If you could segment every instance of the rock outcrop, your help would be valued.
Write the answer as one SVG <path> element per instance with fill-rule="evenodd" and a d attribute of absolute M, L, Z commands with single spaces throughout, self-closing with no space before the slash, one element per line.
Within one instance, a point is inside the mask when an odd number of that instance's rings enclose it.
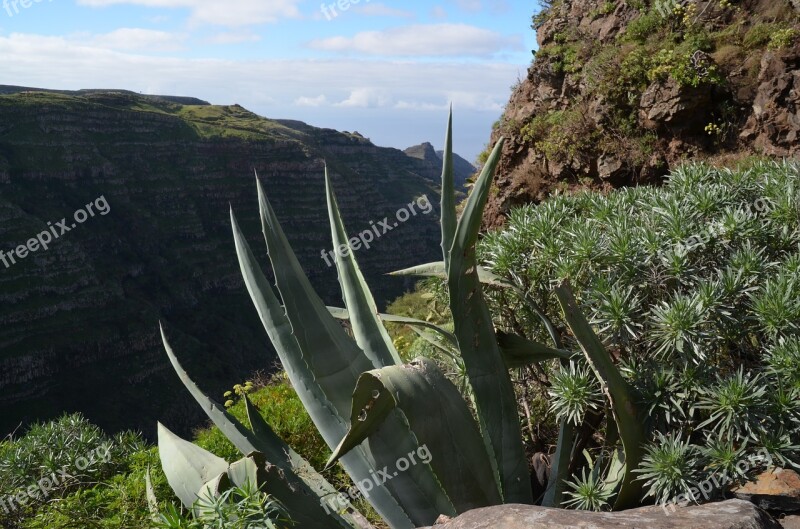
<path fill-rule="evenodd" d="M 473 510 L 442 524 L 438 524 L 429 529 L 644 529 L 780 529 L 781 525 L 751 503 L 739 499 L 722 502 L 664 510 L 658 507 L 647 507 L 612 513 L 600 513 L 512 504 Z"/>
<path fill-rule="evenodd" d="M 800 149 L 797 136 L 800 129 L 800 41 L 797 3 L 786 0 L 742 0 L 728 3 L 708 0 L 646 2 L 581 0 L 555 0 L 533 19 L 539 48 L 525 78 L 516 86 L 491 138 L 491 145 L 502 135 L 507 138 L 496 180 L 496 192 L 490 197 L 484 218 L 485 228 L 500 226 L 513 206 L 542 200 L 555 190 L 583 188 L 603 189 L 646 183 L 660 184 L 663 175 L 687 159 L 722 159 L 729 162 L 748 154 L 795 156 Z"/>
<path fill-rule="evenodd" d="M 408 148 L 404 150 L 407 155 L 424 161 L 430 164 L 434 169 L 440 172 L 443 158 L 443 151 L 436 151 L 431 143 L 427 142 Z M 467 181 L 476 171 L 476 167 L 462 157 L 455 153 L 453 153 L 454 182 L 457 191 L 465 191 L 465 185 Z"/>
<path fill-rule="evenodd" d="M 185 434 L 202 416 L 173 373 L 160 343 L 157 324 L 162 320 L 187 368 L 210 394 L 217 395 L 258 369 L 271 370 L 276 360 L 241 279 L 230 227 L 228 207 L 232 206 L 263 267 L 269 268 L 260 224 L 253 169 L 257 170 L 291 243 L 315 287 L 328 304 L 342 305 L 335 268 L 328 267 L 321 254 L 331 247 L 323 180 L 323 160 L 327 162 L 349 232 L 367 231 L 386 217 L 390 229 L 358 252 L 358 260 L 381 305 L 402 293 L 407 284 L 384 275 L 388 271 L 437 259 L 439 243 L 437 186 L 440 172 L 396 149 L 379 148 L 360 135 L 315 128 L 299 122 L 266 120 L 238 106 L 215 107 L 197 100 L 145 97 L 123 92 L 49 93 L 27 91 L 0 97 L 0 250 L 7 253 L 65 218 L 69 229 L 74 212 L 103 196 L 111 211 L 93 216 L 41 249 L 0 267 L 0 438 L 31 419 L 46 420 L 66 411 L 82 411 L 93 422 L 110 431 L 131 427 L 152 434 L 157 418 Z M 401 223 L 394 214 L 425 193 L 432 208 L 418 207 Z"/>

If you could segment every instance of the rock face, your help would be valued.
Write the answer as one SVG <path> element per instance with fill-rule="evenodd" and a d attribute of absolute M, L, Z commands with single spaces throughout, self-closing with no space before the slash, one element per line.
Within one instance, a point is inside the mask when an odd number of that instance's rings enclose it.
<path fill-rule="evenodd" d="M 0 261 L 0 438 L 31 419 L 46 420 L 66 411 L 82 411 L 93 422 L 110 431 L 131 427 L 152 434 L 157 419 L 184 433 L 202 417 L 169 366 L 158 336 L 158 321 L 162 321 L 186 367 L 210 395 L 217 396 L 258 369 L 271 370 L 276 358 L 241 280 L 230 227 L 230 205 L 266 271 L 269 267 L 260 226 L 253 169 L 257 171 L 301 263 L 326 303 L 342 305 L 335 268 L 327 266 L 320 253 L 331 248 L 323 179 L 323 159 L 327 163 L 348 230 L 353 234 L 369 230 L 387 216 L 389 230 L 356 254 L 380 306 L 402 293 L 406 285 L 384 275 L 388 271 L 437 259 L 439 243 L 436 184 L 441 173 L 395 149 L 378 148 L 362 136 L 314 128 L 299 122 L 265 120 L 238 106 L 214 107 L 192 99 L 186 105 L 171 98 L 144 98 L 131 93 L 102 91 L 77 94 L 27 93 L 0 96 L 0 250 L 7 253 L 65 218 L 69 232 L 6 268 Z M 102 196 L 109 209 L 70 229 L 74 213 Z M 430 200 L 409 211 L 408 204 L 425 193 Z M 396 222 L 396 213 L 403 208 L 409 220 Z"/>
<path fill-rule="evenodd" d="M 800 128 L 800 46 L 783 52 L 766 52 L 761 61 L 758 86 L 752 107 L 752 112 L 741 135 L 742 139 L 753 143 L 754 147 L 765 154 L 780 156 L 794 156 L 798 151 Z"/>
<path fill-rule="evenodd" d="M 572 529 L 576 528 L 591 529 L 780 529 L 781 525 L 751 503 L 739 500 L 728 501 L 697 506 L 677 508 L 666 512 L 659 507 L 648 507 L 613 513 L 599 513 L 513 504 L 473 510 L 445 523 L 436 525 L 428 529 Z"/>
<path fill-rule="evenodd" d="M 781 512 L 783 513 L 800 511 L 800 476 L 795 471 L 788 469 L 776 468 L 759 474 L 754 480 L 735 489 L 733 493 L 736 498 L 750 501 L 765 510 Z"/>
<path fill-rule="evenodd" d="M 443 158 L 443 151 L 436 151 L 430 142 L 425 143 L 405 149 L 404 151 L 407 155 L 430 163 L 434 170 L 441 172 L 441 166 Z M 476 167 L 454 152 L 453 154 L 454 183 L 457 191 L 465 191 L 465 183 L 476 171 Z"/>
<path fill-rule="evenodd" d="M 554 189 L 567 190 L 582 188 L 602 189 L 647 183 L 658 184 L 669 170 L 687 159 L 733 160 L 748 154 L 792 156 L 799 152 L 800 113 L 800 29 L 797 2 L 786 0 L 739 0 L 732 9 L 713 1 L 659 3 L 697 7 L 695 12 L 659 10 L 656 2 L 605 2 L 593 0 L 555 0 L 533 19 L 539 48 L 525 78 L 516 86 L 489 142 L 493 145 L 501 136 L 507 139 L 495 182 L 496 192 L 490 197 L 484 217 L 484 228 L 500 226 L 513 206 L 544 200 Z"/>

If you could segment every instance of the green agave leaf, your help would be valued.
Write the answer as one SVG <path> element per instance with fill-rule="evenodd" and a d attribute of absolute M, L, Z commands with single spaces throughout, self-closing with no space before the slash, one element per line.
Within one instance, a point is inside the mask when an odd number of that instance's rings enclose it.
<path fill-rule="evenodd" d="M 294 332 L 292 333 L 313 376 L 312 381 L 317 384 L 340 416 L 348 416 L 350 409 L 351 396 L 359 375 L 373 367 L 371 362 L 328 311 L 313 289 L 299 264 L 259 183 L 258 187 L 263 229 L 279 292 L 283 299 L 287 317 Z M 370 491 L 363 489 L 371 486 L 363 475 L 353 475 L 359 487 L 392 527 L 404 528 L 432 524 L 439 515 L 442 492 L 438 479 L 433 473 L 421 468 L 414 474 L 404 473 Z M 400 454 L 406 453 L 417 445 L 397 414 L 392 414 L 381 429 L 364 446 L 368 459 L 367 475 L 395 462 Z M 390 492 L 396 504 L 394 510 L 381 511 L 387 502 L 385 498 L 374 499 L 375 493 L 384 489 Z"/>
<path fill-rule="evenodd" d="M 546 507 L 560 507 L 564 500 L 564 493 L 566 489 L 566 481 L 569 477 L 569 468 L 575 446 L 576 436 L 576 427 L 567 421 L 562 419 L 559 424 L 559 434 L 555 452 L 551 462 L 551 471 L 547 486 L 542 503 Z"/>
<path fill-rule="evenodd" d="M 344 257 L 337 251 L 335 260 L 344 300 L 349 312 L 355 339 L 375 368 L 401 364 L 401 360 L 385 328 L 379 320 L 377 307 L 356 261 L 354 253 L 351 249 Z M 325 171 L 326 192 L 333 244 L 334 248 L 351 248 L 326 166 Z"/>
<path fill-rule="evenodd" d="M 441 261 L 438 261 L 395 271 L 388 274 L 394 276 L 406 276 L 437 277 L 443 279 L 447 278 L 445 263 Z M 481 283 L 493 286 L 510 288 L 514 286 L 485 267 L 478 266 L 478 275 Z"/>
<path fill-rule="evenodd" d="M 469 409 L 455 386 L 443 375 L 434 362 L 420 357 L 408 365 L 388 367 L 363 374 L 359 380 L 354 395 L 350 430 L 334 452 L 327 466 L 374 434 L 394 410 L 399 410 L 418 443 L 417 454 L 419 458 L 427 455 L 407 472 L 414 472 L 418 466 L 431 466 L 448 492 L 451 509 L 459 513 L 478 507 L 501 503 L 501 496 L 493 476 L 494 472 L 486 455 L 482 438 Z M 443 514 L 450 514 L 441 506 Z"/>
<path fill-rule="evenodd" d="M 266 278 L 242 232 L 231 210 L 231 220 L 237 254 L 245 284 L 269 337 L 296 392 L 329 447 L 334 448 L 347 432 L 347 422 L 327 396 L 323 387 L 305 356 L 284 309 Z M 367 498 L 379 514 L 394 528 L 412 528 L 413 523 L 388 489 L 383 486 L 375 486 Z M 375 470 L 374 460 L 366 449 L 360 448 L 342 459 L 342 463 L 348 473 L 357 483 L 369 478 Z M 350 360 L 349 356 L 340 355 L 338 350 L 332 349 L 330 365 L 325 368 L 334 372 L 337 368 Z M 335 494 L 325 488 L 316 488 L 328 498 Z M 256 414 L 249 415 L 255 430 L 259 428 L 258 422 L 253 420 Z M 320 381 L 327 382 L 322 375 Z M 346 387 L 338 390 L 346 392 Z M 335 385 L 336 379 L 329 383 Z"/>
<path fill-rule="evenodd" d="M 194 382 L 181 365 L 167 339 L 162 325 L 161 333 L 164 346 L 171 363 L 182 382 L 208 416 L 230 441 L 245 455 L 257 452 L 262 454 L 285 473 L 287 481 L 293 484 L 294 489 L 305 490 L 320 499 L 336 492 L 334 487 L 306 461 L 278 437 L 274 432 L 263 420 L 258 431 L 252 432 L 245 427 L 219 404 L 206 396 Z M 354 527 L 354 521 L 340 516 L 334 512 L 331 517 L 324 513 L 318 498 L 316 503 L 306 507 L 304 511 L 315 515 L 317 519 L 315 527 L 328 527 L 332 524 L 342 527 Z"/>
<path fill-rule="evenodd" d="M 381 313 L 379 316 L 380 320 L 392 323 L 405 324 L 413 328 L 425 328 L 436 332 L 454 346 L 457 346 L 457 341 L 455 335 L 441 327 L 430 322 L 413 318 Z M 328 307 L 329 311 L 334 318 L 342 320 L 350 320 L 350 312 L 346 309 L 335 307 Z"/>
<path fill-rule="evenodd" d="M 457 221 L 455 199 L 454 176 L 453 154 L 452 127 L 453 121 L 452 106 L 449 113 L 443 158 L 440 220 L 442 236 L 441 245 L 443 256 L 443 268 L 445 268 L 449 262 L 449 255 L 456 229 Z"/>
<path fill-rule="evenodd" d="M 641 495 L 642 482 L 636 480 L 632 471 L 639 466 L 644 453 L 645 432 L 636 404 L 637 398 L 633 389 L 622 376 L 600 340 L 596 335 L 578 306 L 569 283 L 566 281 L 554 290 L 564 313 L 565 319 L 573 333 L 590 365 L 603 386 L 610 403 L 613 416 L 618 428 L 624 451 L 625 471 L 615 503 L 614 508 L 618 510 L 638 505 Z"/>
<path fill-rule="evenodd" d="M 257 184 L 262 225 L 277 286 L 283 300 L 286 314 L 293 331 L 293 336 L 299 345 L 303 356 L 324 394 L 343 418 L 348 416 L 352 391 L 360 374 L 374 368 L 373 364 L 332 316 L 309 282 L 286 237 L 258 179 Z"/>
<path fill-rule="evenodd" d="M 240 488 L 249 487 L 253 490 L 258 488 L 263 481 L 258 478 L 262 477 L 268 463 L 262 454 L 254 453 L 249 456 L 241 459 L 231 464 L 228 471 L 228 478 L 233 485 Z"/>
<path fill-rule="evenodd" d="M 203 449 L 177 436 L 160 423 L 158 423 L 158 440 L 159 454 L 164 472 L 171 487 L 186 508 L 192 509 L 197 499 L 197 494 L 205 484 L 222 474 L 227 473 L 228 465 L 226 461 Z"/>
<path fill-rule="evenodd" d="M 496 331 L 497 341 L 506 363 L 509 368 L 515 368 L 524 367 L 533 363 L 537 363 L 553 359 L 568 359 L 573 356 L 573 353 L 562 349 L 557 349 L 551 348 L 537 342 L 532 341 L 520 335 L 506 333 L 502 331 Z"/>
<path fill-rule="evenodd" d="M 490 155 L 468 199 L 454 236 L 448 272 L 448 287 L 450 294 L 450 306 L 455 326 L 455 333 L 474 395 L 480 425 L 488 450 L 496 465 L 504 501 L 508 503 L 532 503 L 532 491 L 518 415 L 516 397 L 496 337 L 490 313 L 482 294 L 482 287 L 478 276 L 475 249 L 483 211 L 487 200 L 493 174 L 499 161 L 503 143 L 501 138 Z"/>

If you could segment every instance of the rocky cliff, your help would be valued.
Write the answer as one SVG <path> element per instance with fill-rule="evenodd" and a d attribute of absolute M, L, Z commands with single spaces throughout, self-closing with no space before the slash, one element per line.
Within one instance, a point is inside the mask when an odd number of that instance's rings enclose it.
<path fill-rule="evenodd" d="M 436 185 L 441 170 L 392 149 L 377 147 L 361 135 L 314 128 L 299 122 L 266 120 L 238 106 L 211 106 L 199 100 L 140 96 L 127 92 L 46 93 L 7 88 L 0 98 L 0 247 L 9 266 L 0 261 L 0 437 L 22 422 L 49 418 L 64 411 L 81 411 L 105 429 L 138 428 L 150 434 L 158 418 L 184 430 L 198 423 L 198 409 L 187 397 L 167 363 L 156 332 L 162 320 L 182 357 L 206 389 L 217 395 L 258 369 L 270 370 L 276 360 L 241 280 L 230 230 L 228 209 L 230 204 L 266 268 L 268 262 L 260 228 L 253 170 L 257 171 L 303 266 L 327 303 L 342 305 L 336 274 L 320 255 L 331 246 L 324 195 L 323 164 L 327 162 L 349 232 L 361 232 L 388 217 L 390 230 L 357 254 L 380 305 L 400 294 L 406 286 L 384 272 L 436 259 L 439 242 Z M 395 213 L 425 194 L 435 208 L 416 207 L 405 223 L 396 221 Z M 35 252 L 27 241 L 51 229 L 54 235 L 46 250 L 37 242 Z"/>
<path fill-rule="evenodd" d="M 509 102 L 492 135 L 492 144 L 501 136 L 507 137 L 494 192 L 484 218 L 486 227 L 500 226 L 513 205 L 539 201 L 555 190 L 585 187 L 599 189 L 643 183 L 658 183 L 671 168 L 687 159 L 721 160 L 730 163 L 744 155 L 794 156 L 798 152 L 800 125 L 800 26 L 797 21 L 800 2 L 785 0 L 628 0 L 616 2 L 597 0 L 554 0 L 532 19 L 539 47 L 526 77 L 514 89 Z"/>
<path fill-rule="evenodd" d="M 426 142 L 419 145 L 407 148 L 403 151 L 408 155 L 415 158 L 426 161 L 434 167 L 440 168 L 443 158 L 443 151 L 437 151 L 430 142 Z M 465 185 L 467 181 L 476 171 L 476 167 L 462 157 L 457 154 L 453 153 L 453 168 L 455 185 L 457 190 L 463 192 L 466 190 Z"/>

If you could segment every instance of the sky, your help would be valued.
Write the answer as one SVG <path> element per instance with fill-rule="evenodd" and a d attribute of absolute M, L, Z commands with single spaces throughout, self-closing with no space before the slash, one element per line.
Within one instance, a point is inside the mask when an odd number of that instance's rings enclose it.
<path fill-rule="evenodd" d="M 441 149 L 449 104 L 454 107 L 454 150 L 472 162 L 488 141 L 492 123 L 500 117 L 512 85 L 525 76 L 536 40 L 530 25 L 536 2 L 515 0 L 5 0 L 0 0 L 0 83 L 58 89 L 119 88 L 143 93 L 193 96 L 220 105 L 238 104 L 265 117 L 302 120 L 312 125 L 362 133 L 378 145 L 402 148 L 428 141 Z"/>

